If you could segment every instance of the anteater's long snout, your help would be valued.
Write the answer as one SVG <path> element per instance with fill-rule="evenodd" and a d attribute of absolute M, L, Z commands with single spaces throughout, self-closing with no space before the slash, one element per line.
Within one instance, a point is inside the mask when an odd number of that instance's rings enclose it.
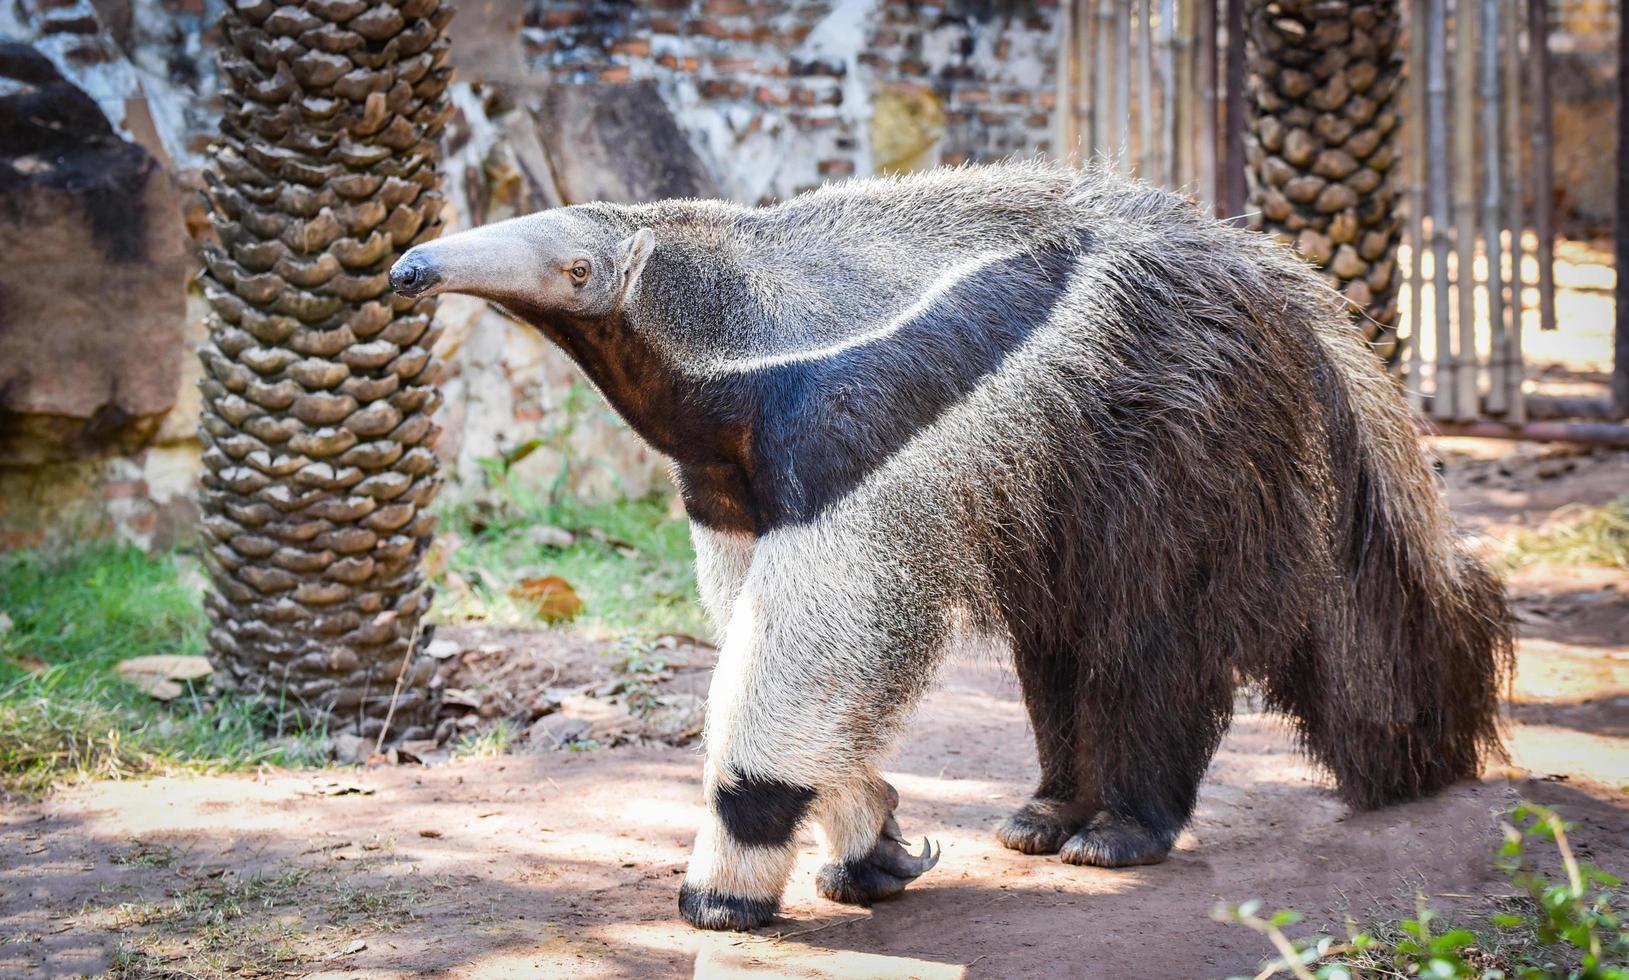
<path fill-rule="evenodd" d="M 414 298 L 425 295 L 444 282 L 445 276 L 431 252 L 420 245 L 411 250 L 395 263 L 389 273 L 390 285 L 395 292 L 405 297 Z"/>

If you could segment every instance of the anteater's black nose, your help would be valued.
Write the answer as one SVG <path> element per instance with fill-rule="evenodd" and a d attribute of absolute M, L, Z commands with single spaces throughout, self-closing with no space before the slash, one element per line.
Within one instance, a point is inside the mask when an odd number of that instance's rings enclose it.
<path fill-rule="evenodd" d="M 389 278 L 392 289 L 403 296 L 414 297 L 422 294 L 440 281 L 440 276 L 432 264 L 426 257 L 409 253 L 397 262 L 390 271 Z"/>

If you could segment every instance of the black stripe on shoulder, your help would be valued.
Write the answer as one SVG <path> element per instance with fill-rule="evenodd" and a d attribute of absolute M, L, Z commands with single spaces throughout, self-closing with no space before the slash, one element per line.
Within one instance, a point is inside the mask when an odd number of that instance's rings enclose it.
<path fill-rule="evenodd" d="M 1050 318 L 1069 285 L 1071 273 L 1084 242 L 1077 247 L 1002 258 L 954 285 L 935 303 L 888 336 L 851 347 L 825 359 L 778 364 L 749 373 L 756 412 L 752 427 L 755 468 L 752 490 L 760 530 L 811 522 L 901 449 L 918 433 L 964 399 Z"/>

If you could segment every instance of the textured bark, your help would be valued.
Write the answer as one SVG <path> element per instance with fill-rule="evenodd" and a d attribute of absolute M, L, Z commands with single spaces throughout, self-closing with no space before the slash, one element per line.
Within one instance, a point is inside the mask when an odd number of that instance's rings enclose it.
<path fill-rule="evenodd" d="M 398 676 L 403 680 L 390 725 L 392 737 L 426 735 L 434 709 L 420 620 L 430 600 L 419 566 L 435 525 L 426 508 L 440 485 L 434 444 L 433 302 L 403 300 L 390 292 L 386 272 L 400 252 L 439 233 L 441 222 L 436 139 L 448 116 L 445 26 L 453 11 L 438 0 L 313 0 L 276 6 L 267 0 L 238 0 L 222 18 L 226 109 L 208 193 L 220 247 L 207 247 L 205 285 L 214 310 L 203 358 L 205 473 L 201 495 L 213 581 L 211 649 L 223 677 L 240 691 L 260 694 L 294 714 L 370 736 L 383 729 Z"/>
<path fill-rule="evenodd" d="M 1396 0 L 1247 0 L 1248 116 L 1246 155 L 1254 224 L 1295 246 L 1347 299 L 1361 329 L 1387 363 L 1396 364 L 1401 350 L 1396 335 L 1398 275 L 1395 259 L 1402 226 L 1398 210 L 1400 174 L 1396 141 L 1400 117 L 1394 102 L 1402 78 L 1401 10 Z"/>

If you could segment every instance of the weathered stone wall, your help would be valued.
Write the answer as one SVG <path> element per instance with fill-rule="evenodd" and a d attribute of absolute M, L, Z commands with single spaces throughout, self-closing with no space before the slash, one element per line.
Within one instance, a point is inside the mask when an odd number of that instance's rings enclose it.
<path fill-rule="evenodd" d="M 681 0 L 552 0 L 531 5 L 523 33 L 527 66 L 557 82 L 654 80 L 729 197 L 750 203 L 783 198 L 832 178 L 884 169 L 1049 154 L 1052 150 L 1060 19 L 1056 0 L 910 2 L 906 0 Z M 893 112 L 873 113 L 878 96 L 891 108 L 901 92 L 924 109 L 925 131 L 900 140 L 896 127 L 913 125 Z"/>

